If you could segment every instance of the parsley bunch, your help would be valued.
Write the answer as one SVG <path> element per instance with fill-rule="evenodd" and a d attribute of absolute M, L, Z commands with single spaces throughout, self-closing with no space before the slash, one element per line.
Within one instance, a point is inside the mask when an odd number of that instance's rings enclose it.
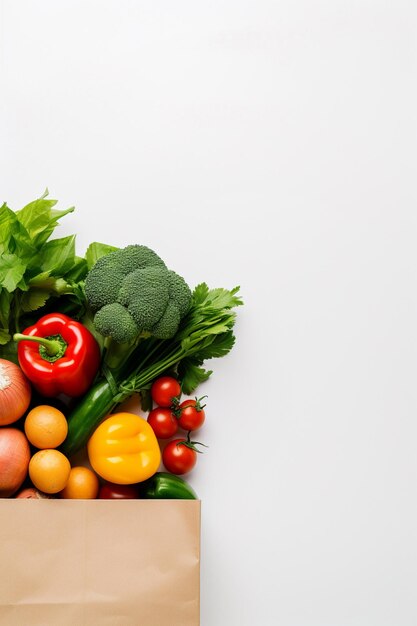
<path fill-rule="evenodd" d="M 146 393 L 154 379 L 166 372 L 176 372 L 180 378 L 183 393 L 189 395 L 203 382 L 209 378 L 213 371 L 203 368 L 205 360 L 225 356 L 232 348 L 235 342 L 233 331 L 236 315 L 234 308 L 243 304 L 238 294 L 239 286 L 230 290 L 219 288 L 210 290 L 204 282 L 194 289 L 190 311 L 183 319 L 175 336 L 168 340 L 162 341 L 151 338 L 142 343 L 132 356 L 132 360 L 136 365 L 135 369 L 120 385 L 120 393 L 116 399 L 119 403 L 135 392 L 141 392 L 143 406 Z"/>

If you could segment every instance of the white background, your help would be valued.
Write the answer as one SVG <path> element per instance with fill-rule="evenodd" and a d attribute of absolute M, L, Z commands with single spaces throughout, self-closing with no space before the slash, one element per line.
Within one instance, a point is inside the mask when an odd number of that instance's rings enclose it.
<path fill-rule="evenodd" d="M 208 394 L 207 423 L 199 437 L 210 446 L 189 478 L 203 500 L 201 603 L 202 626 L 414 626 L 417 622 L 417 517 L 416 513 L 417 359 L 416 133 L 417 9 L 413 0 L 229 1 L 5 0 L 1 1 L 1 198 L 16 210 L 48 188 L 62 208 L 75 203 L 77 211 L 64 219 L 59 234 L 77 232 L 80 254 L 91 240 L 150 245 L 193 286 L 204 279 L 211 286 L 240 287 L 246 304 L 239 312 L 236 347 L 227 358 L 212 363 L 215 373 L 201 391 Z"/>

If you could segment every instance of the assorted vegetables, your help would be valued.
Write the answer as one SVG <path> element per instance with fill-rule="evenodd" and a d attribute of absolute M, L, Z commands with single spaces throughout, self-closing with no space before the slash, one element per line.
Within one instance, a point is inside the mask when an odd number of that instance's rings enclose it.
<path fill-rule="evenodd" d="M 171 339 L 158 340 L 153 337 L 142 339 L 120 366 L 111 371 L 104 360 L 103 377 L 91 387 L 68 417 L 69 434 L 63 448 L 65 454 L 72 455 L 87 444 L 88 439 L 101 420 L 119 404 L 136 392 L 141 393 L 143 409 L 147 406 L 147 393 L 154 381 L 168 371 L 173 370 L 177 373 L 183 393 L 189 394 L 210 377 L 212 371 L 203 367 L 205 361 L 212 358 L 225 356 L 233 347 L 235 340 L 233 329 L 236 315 L 232 308 L 243 304 L 237 295 L 238 287 L 228 291 L 224 289 L 210 289 L 203 283 L 194 288 L 191 307 L 181 322 L 177 332 Z"/>
<path fill-rule="evenodd" d="M 191 289 L 184 278 L 168 267 L 159 255 L 145 245 L 129 245 L 122 249 L 96 242 L 89 245 L 84 258 L 75 255 L 75 236 L 51 239 L 59 219 L 74 210 L 57 211 L 46 194 L 15 213 L 5 203 L 0 209 L 0 497 L 32 498 L 57 497 L 69 499 L 196 498 L 194 490 L 179 475 L 188 474 L 195 466 L 202 444 L 191 440 L 191 433 L 202 428 L 206 420 L 204 397 L 189 398 L 213 373 L 204 366 L 207 360 L 225 356 L 234 346 L 235 308 L 241 305 L 238 289 L 209 288 L 204 282 Z M 139 394 L 141 407 L 147 418 L 117 408 L 133 394 Z"/>

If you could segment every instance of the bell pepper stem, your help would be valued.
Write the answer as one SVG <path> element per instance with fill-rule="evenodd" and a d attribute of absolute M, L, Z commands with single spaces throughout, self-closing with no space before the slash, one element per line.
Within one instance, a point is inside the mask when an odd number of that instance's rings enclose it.
<path fill-rule="evenodd" d="M 44 347 L 47 354 L 52 357 L 57 355 L 62 349 L 62 345 L 59 341 L 47 339 L 42 337 L 34 336 L 29 336 L 19 333 L 13 335 L 14 341 L 18 342 L 23 340 L 36 342 Z"/>

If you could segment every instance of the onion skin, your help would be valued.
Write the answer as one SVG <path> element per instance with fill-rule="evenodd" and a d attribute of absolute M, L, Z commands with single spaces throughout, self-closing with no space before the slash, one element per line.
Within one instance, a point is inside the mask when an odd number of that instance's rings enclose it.
<path fill-rule="evenodd" d="M 20 431 L 14 428 L 0 428 L 0 497 L 5 498 L 14 494 L 21 486 L 27 475 L 30 458 L 30 449 L 29 444 L 24 434 Z"/>
<path fill-rule="evenodd" d="M 50 496 L 47 495 L 34 488 L 26 488 L 21 491 L 14 497 L 17 499 L 50 499 Z"/>
<path fill-rule="evenodd" d="M 31 398 L 31 387 L 29 381 L 17 365 L 4 359 L 0 359 L 0 426 L 10 425 L 22 417 L 27 410 L 29 406 Z"/>

